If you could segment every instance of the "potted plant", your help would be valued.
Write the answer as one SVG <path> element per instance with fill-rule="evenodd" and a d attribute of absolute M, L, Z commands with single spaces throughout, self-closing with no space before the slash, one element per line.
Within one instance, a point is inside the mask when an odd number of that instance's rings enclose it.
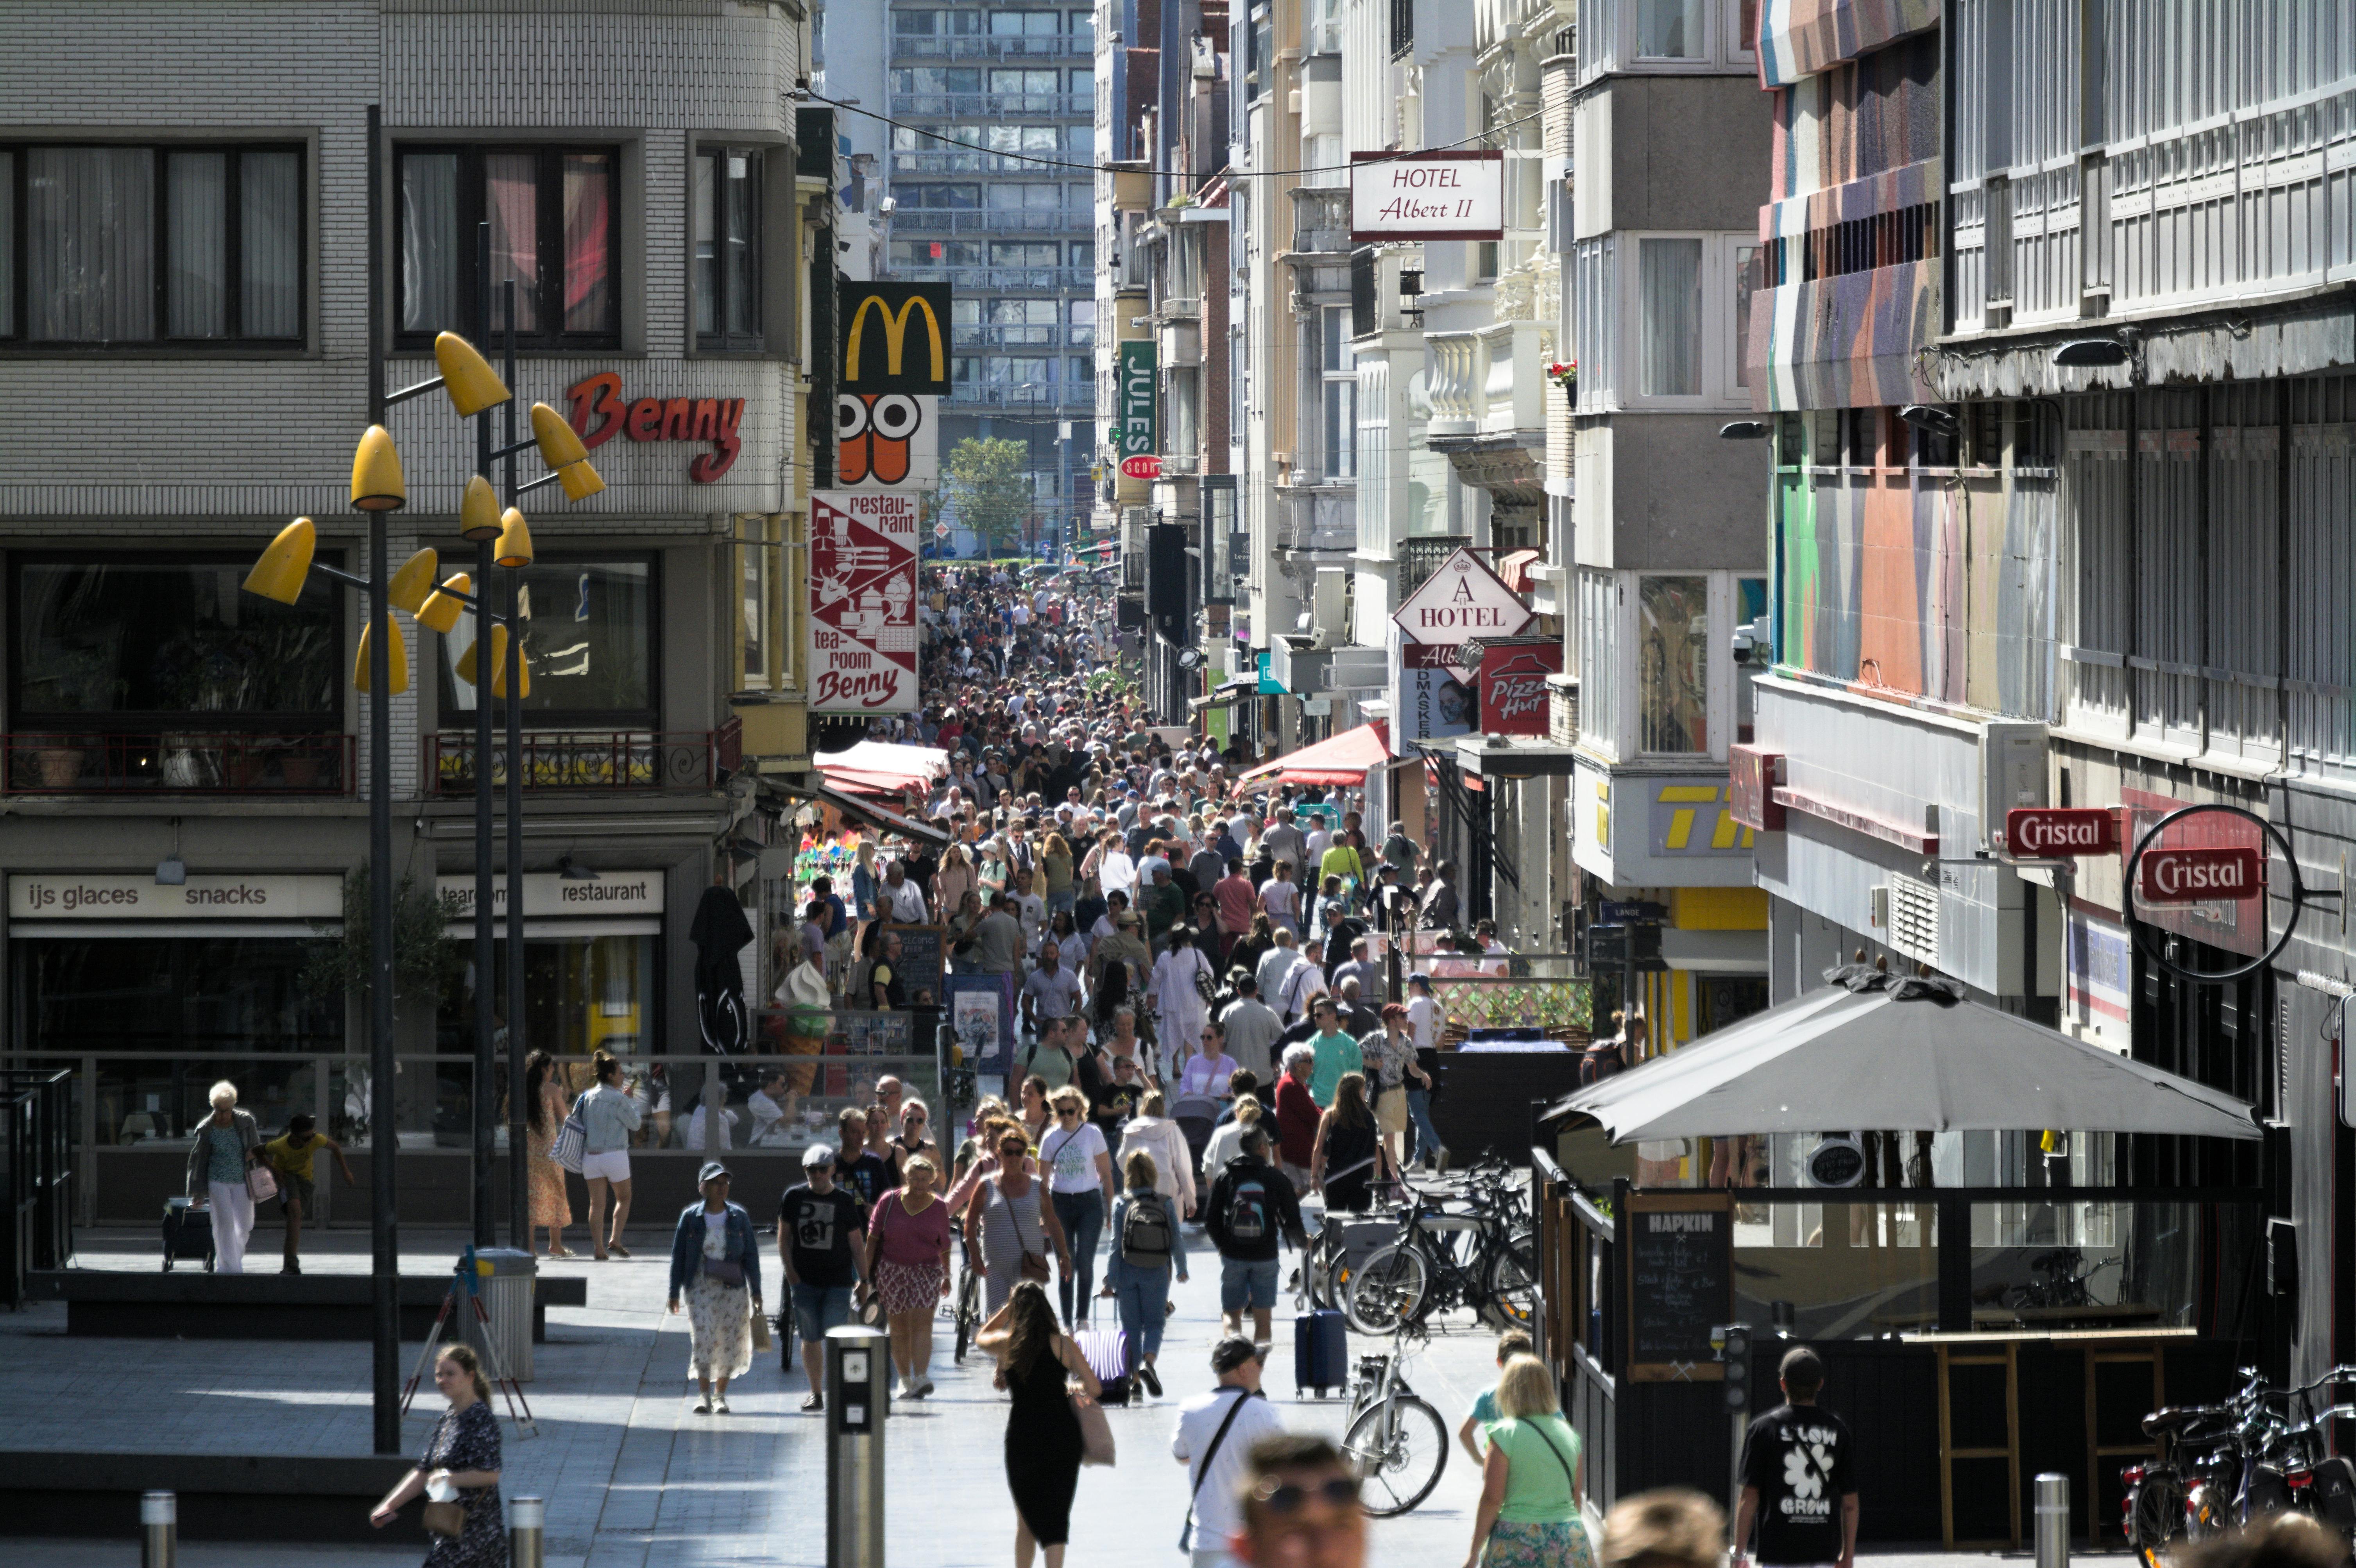
<path fill-rule="evenodd" d="M 45 648 L 29 660 L 23 682 L 28 708 L 54 714 L 93 714 L 111 712 L 128 689 L 128 682 L 117 672 L 115 652 L 112 647 L 82 646 Z M 69 733 L 21 736 L 15 744 L 20 754 L 30 753 L 33 777 L 43 789 L 70 789 L 80 781 L 89 737 Z"/>
<path fill-rule="evenodd" d="M 1575 407 L 1578 392 L 1578 362 L 1575 358 L 1565 361 L 1550 362 L 1546 369 L 1547 379 L 1562 389 L 1570 403 Z"/>

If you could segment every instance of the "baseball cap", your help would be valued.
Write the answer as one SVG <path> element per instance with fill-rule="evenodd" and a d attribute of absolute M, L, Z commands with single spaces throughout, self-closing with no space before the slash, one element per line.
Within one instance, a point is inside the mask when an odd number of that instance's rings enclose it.
<path fill-rule="evenodd" d="M 833 1148 L 822 1144 L 813 1144 L 804 1150 L 802 1164 L 806 1169 L 820 1165 L 830 1165 L 835 1163 L 836 1155 Z"/>
<path fill-rule="evenodd" d="M 1232 1335 L 1224 1337 L 1215 1343 L 1211 1353 L 1211 1366 L 1216 1375 L 1232 1371 L 1249 1362 L 1264 1359 L 1264 1352 L 1248 1337 Z"/>
<path fill-rule="evenodd" d="M 726 1166 L 722 1163 L 715 1160 L 706 1162 L 700 1169 L 697 1181 L 699 1187 L 714 1179 L 728 1177 L 730 1174 Z"/>

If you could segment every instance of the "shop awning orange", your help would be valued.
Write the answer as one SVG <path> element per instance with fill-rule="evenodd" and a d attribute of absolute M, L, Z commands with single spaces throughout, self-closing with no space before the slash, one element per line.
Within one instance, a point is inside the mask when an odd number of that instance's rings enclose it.
<path fill-rule="evenodd" d="M 1237 781 L 1240 786 L 1261 781 L 1343 786 L 1362 785 L 1367 771 L 1390 762 L 1387 723 L 1376 720 L 1244 773 Z"/>

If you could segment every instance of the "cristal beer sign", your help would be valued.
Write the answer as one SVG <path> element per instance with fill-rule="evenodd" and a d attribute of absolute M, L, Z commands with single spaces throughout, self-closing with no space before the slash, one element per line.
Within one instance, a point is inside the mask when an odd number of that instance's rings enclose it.
<path fill-rule="evenodd" d="M 2112 810 L 2097 808 L 2016 808 L 2007 812 L 2005 834 L 2008 852 L 2017 858 L 2041 859 L 2114 853 L 2118 849 L 2116 819 Z"/>
<path fill-rule="evenodd" d="M 2154 904 L 2178 904 L 2241 899 L 2257 896 L 2264 888 L 2264 860 L 2257 849 L 2244 848 L 2154 849 L 2142 854 L 2136 895 L 2140 901 Z"/>

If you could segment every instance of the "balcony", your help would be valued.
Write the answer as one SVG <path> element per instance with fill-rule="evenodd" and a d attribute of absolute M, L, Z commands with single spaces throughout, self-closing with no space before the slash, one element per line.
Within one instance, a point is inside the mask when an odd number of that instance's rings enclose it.
<path fill-rule="evenodd" d="M 1543 323 L 1512 320 L 1472 331 L 1430 333 L 1426 336 L 1428 385 L 1433 410 L 1428 434 L 1434 437 L 1505 435 L 1522 431 L 1543 431 L 1546 389 L 1545 369 L 1551 334 Z"/>
<path fill-rule="evenodd" d="M 1094 38 L 1070 35 L 937 38 L 894 36 L 889 49 L 894 62 L 908 60 L 1007 61 L 1021 60 L 1055 60 L 1081 63 L 1094 59 Z"/>
<path fill-rule="evenodd" d="M 968 383 L 954 386 L 947 403 L 952 411 L 984 408 L 1006 408 L 1085 411 L 1093 409 L 1094 387 L 1085 383 L 1018 384 L 1014 383 Z"/>
<path fill-rule="evenodd" d="M 933 150 L 894 150 L 891 155 L 891 170 L 896 176 L 951 174 L 993 174 L 1037 176 L 1044 172 L 1040 164 L 1017 156 L 955 147 L 937 147 Z"/>
<path fill-rule="evenodd" d="M 1351 249 L 1351 192 L 1346 187 L 1334 188 L 1298 187 L 1290 192 L 1295 207 L 1292 253 L 1334 255 L 1347 253 Z"/>
<path fill-rule="evenodd" d="M 1040 119 L 1090 120 L 1094 114 L 1093 95 L 1085 93 L 914 92 L 894 95 L 891 110 L 896 117 L 943 117 L 979 124 L 1014 119 Z M 1023 166 L 1035 170 L 1037 165 Z"/>
<path fill-rule="evenodd" d="M 946 282 L 965 292 L 992 291 L 1075 293 L 1093 293 L 1095 280 L 1092 269 L 1082 267 L 1012 267 L 976 265 L 915 266 L 894 265 L 890 274 L 893 282 Z"/>
<path fill-rule="evenodd" d="M 134 734 L 22 732 L 0 736 L 6 791 L 16 795 L 165 794 L 224 794 L 339 796 L 350 793 L 355 777 L 355 736 L 341 734 L 277 735 L 188 731 Z"/>
<path fill-rule="evenodd" d="M 717 729 L 701 732 L 599 731 L 527 731 L 521 738 L 520 760 L 525 789 L 591 792 L 716 789 L 742 762 L 742 721 L 734 717 Z M 475 740 L 471 733 L 452 732 L 430 736 L 426 742 L 426 776 L 442 795 L 471 795 L 476 784 Z M 492 765 L 493 783 L 503 787 L 507 777 L 504 740 L 496 743 Z"/>
<path fill-rule="evenodd" d="M 1087 208 L 1072 206 L 1007 210 L 902 207 L 897 207 L 892 215 L 892 230 L 896 236 L 911 238 L 933 234 L 1017 233 L 1054 233 L 1086 237 L 1093 231 L 1093 214 Z"/>
<path fill-rule="evenodd" d="M 1279 506 L 1273 517 L 1273 546 L 1280 551 L 1350 552 L 1358 546 L 1354 482 L 1339 480 L 1315 485 L 1278 486 Z"/>
<path fill-rule="evenodd" d="M 1025 325 L 1004 325 L 960 323 L 953 328 L 953 343 L 958 349 L 1088 348 L 1093 344 L 1093 328 L 1089 326 Z"/>

